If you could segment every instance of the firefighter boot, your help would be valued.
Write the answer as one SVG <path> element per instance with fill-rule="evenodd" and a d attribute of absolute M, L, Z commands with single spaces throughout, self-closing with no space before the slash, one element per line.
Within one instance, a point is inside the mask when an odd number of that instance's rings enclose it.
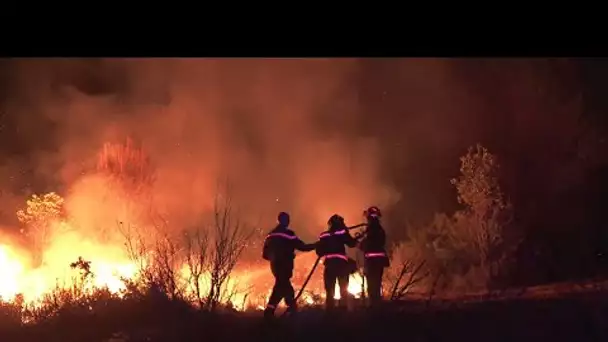
<path fill-rule="evenodd" d="M 292 305 L 287 308 L 286 311 L 287 316 L 295 316 L 293 315 L 297 314 L 298 310 L 296 305 Z"/>
<path fill-rule="evenodd" d="M 268 305 L 264 311 L 264 318 L 267 319 L 271 319 L 275 317 L 275 308 L 277 307 L 270 305 Z"/>

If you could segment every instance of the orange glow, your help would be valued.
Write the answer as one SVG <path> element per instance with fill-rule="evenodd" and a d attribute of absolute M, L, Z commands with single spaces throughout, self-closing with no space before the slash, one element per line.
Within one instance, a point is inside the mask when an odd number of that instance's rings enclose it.
<path fill-rule="evenodd" d="M 111 293 L 120 294 L 126 287 L 121 278 L 135 279 L 138 271 L 137 265 L 129 260 L 125 253 L 119 246 L 102 244 L 73 233 L 65 233 L 56 237 L 44 254 L 44 263 L 38 267 L 31 266 L 26 253 L 12 246 L 0 244 L 0 268 L 3 274 L 3 280 L 0 284 L 0 295 L 4 301 L 13 301 L 16 295 L 22 294 L 25 303 L 36 304 L 41 300 L 43 295 L 53 290 L 57 284 L 65 286 L 73 286 L 79 274 L 68 266 L 80 256 L 85 260 L 91 261 L 91 271 L 94 275 L 91 282 L 84 287 L 84 291 L 91 291 L 97 288 L 107 288 Z M 263 309 L 269 297 L 273 280 L 267 265 L 262 264 L 252 265 L 241 263 L 226 284 L 226 291 L 233 294 L 231 298 L 222 298 L 223 302 L 231 302 L 234 309 L 243 310 L 250 308 Z M 307 290 L 302 296 L 303 305 L 323 304 L 324 296 L 322 285 L 321 272 L 316 272 L 317 274 L 309 284 Z M 356 298 L 360 298 L 362 279 L 359 274 L 351 275 L 348 291 Z M 209 276 L 202 275 L 201 284 L 201 292 L 206 294 L 209 289 Z M 185 285 L 189 275 L 188 266 L 184 265 L 181 268 L 181 279 Z M 307 273 L 310 266 L 303 260 L 298 263 L 301 275 Z M 194 289 L 186 285 L 184 292 L 188 295 L 194 295 Z M 302 283 L 298 280 L 293 282 L 297 292 Z M 336 284 L 335 298 L 340 299 L 339 289 Z"/>
<path fill-rule="evenodd" d="M 85 239 L 74 233 L 68 233 L 55 238 L 43 255 L 43 263 L 38 267 L 32 267 L 29 255 L 13 246 L 7 245 L 0 245 L 0 270 L 2 270 L 2 282 L 0 282 L 0 295 L 4 301 L 12 301 L 17 294 L 22 294 L 25 301 L 29 303 L 34 303 L 41 299 L 44 294 L 49 292 L 58 285 L 72 286 L 78 277 L 77 271 L 70 268 L 70 264 L 76 261 L 80 255 L 86 260 L 92 260 L 91 271 L 94 275 L 91 283 L 86 285 L 84 289 L 89 291 L 94 289 L 107 287 L 112 293 L 118 293 L 126 288 L 120 277 L 130 278 L 134 277 L 137 269 L 120 249 L 115 246 L 108 246 Z"/>
<path fill-rule="evenodd" d="M 293 228 L 305 242 L 314 242 L 332 214 L 339 213 L 352 225 L 362 222 L 361 211 L 370 205 L 388 206 L 398 200 L 400 194 L 381 177 L 382 144 L 374 138 L 356 136 L 342 129 L 326 134 L 319 125 L 319 113 L 359 113 L 357 92 L 351 92 L 351 76 L 359 70 L 359 62 L 352 60 L 227 60 L 159 59 L 125 60 L 102 60 L 101 77 L 116 80 L 116 89 L 94 94 L 77 85 L 60 82 L 57 89 L 46 84 L 56 84 L 56 66 L 72 79 L 84 64 L 61 61 L 42 62 L 14 61 L 15 79 L 20 84 L 40 84 L 40 87 L 16 87 L 29 102 L 16 101 L 10 113 L 28 114 L 35 106 L 37 113 L 57 124 L 57 135 L 45 151 L 31 156 L 41 183 L 23 172 L 22 159 L 3 164 L 2 173 L 7 194 L 16 183 L 7 176 L 15 174 L 30 188 L 57 186 L 63 201 L 53 202 L 56 196 L 41 194 L 42 200 L 29 211 L 19 193 L 4 197 L 11 208 L 16 199 L 23 210 L 19 227 L 8 227 L 0 233 L 24 231 L 9 241 L 0 235 L 2 249 L 0 259 L 11 279 L 3 279 L 0 288 L 6 298 L 18 293 L 31 300 L 55 288 L 56 283 L 69 285 L 79 272 L 68 267 L 80 257 L 91 262 L 92 277 L 87 287 L 106 286 L 115 294 L 125 287 L 120 278 L 136 278 L 141 265 L 125 249 L 125 239 L 118 225 L 133 227 L 152 241 L 159 215 L 167 218 L 166 231 L 179 239 L 183 231 L 201 228 L 211 216 L 219 183 L 230 182 L 231 196 L 239 223 L 265 231 L 272 230 L 277 212 L 285 210 L 292 214 Z M 229 279 L 226 292 L 235 287 L 234 306 L 244 301 L 254 308 L 265 300 L 273 281 L 268 265 L 260 257 L 260 241 L 252 241 Z M 293 285 L 298 291 L 316 257 L 313 252 L 297 256 Z M 305 289 L 319 295 L 302 297 L 303 303 L 319 303 L 324 293 L 320 268 Z M 182 278 L 188 278 L 187 272 L 181 271 Z"/>
<path fill-rule="evenodd" d="M 155 236 L 147 225 L 151 224 L 137 218 L 142 209 L 127 203 L 122 189 L 114 189 L 103 175 L 84 177 L 73 185 L 65 199 L 54 193 L 32 197 L 17 215 L 22 224 L 22 235 L 17 238 L 7 236 L 0 245 L 0 270 L 2 278 L 0 285 L 0 296 L 2 301 L 11 302 L 21 298 L 27 304 L 36 306 L 43 302 L 44 296 L 57 289 L 78 287 L 85 295 L 97 289 L 105 289 L 121 298 L 127 288 L 125 280 L 137 282 L 142 265 L 149 262 L 150 250 L 142 252 L 142 260 L 131 259 L 127 248 L 122 224 L 116 223 L 129 218 L 143 226 L 146 240 Z M 258 309 L 265 307 L 273 285 L 273 280 L 268 264 L 261 260 L 245 256 L 238 263 L 222 289 L 227 295 L 219 300 L 237 310 Z M 323 304 L 324 294 L 321 267 L 318 268 L 300 299 L 302 305 Z M 196 290 L 190 281 L 190 269 L 183 258 L 174 265 L 177 274 L 176 282 L 186 299 L 196 303 Z M 315 253 L 298 253 L 292 283 L 298 292 L 316 258 Z M 353 274 L 350 279 L 348 291 L 356 298 L 360 298 L 362 279 L 359 274 Z M 210 292 L 210 278 L 208 270 L 201 275 L 199 285 L 202 298 Z M 80 258 L 90 263 L 90 276 L 83 281 L 81 269 L 70 266 Z M 340 298 L 339 290 L 336 285 L 336 299 Z"/>
<path fill-rule="evenodd" d="M 362 292 L 364 279 L 360 274 L 356 273 L 350 276 L 349 281 L 348 289 L 348 293 L 352 295 L 356 298 L 360 298 Z M 340 299 L 340 292 L 338 284 L 336 284 L 334 299 Z"/>

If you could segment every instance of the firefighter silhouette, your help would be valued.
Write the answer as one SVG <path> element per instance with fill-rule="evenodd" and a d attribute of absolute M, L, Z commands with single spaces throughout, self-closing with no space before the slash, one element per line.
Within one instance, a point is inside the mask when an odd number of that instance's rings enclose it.
<path fill-rule="evenodd" d="M 386 235 L 380 221 L 381 213 L 378 207 L 372 206 L 363 212 L 367 220 L 368 225 L 359 246 L 364 255 L 364 273 L 366 277 L 368 285 L 367 290 L 371 305 L 374 306 L 382 301 L 382 280 L 384 269 L 390 265 L 390 261 L 387 255 L 385 246 L 386 244 Z"/>
<path fill-rule="evenodd" d="M 324 258 L 324 271 L 323 276 L 326 295 L 326 309 L 331 310 L 335 308 L 335 298 L 334 300 L 336 282 L 338 282 L 340 293 L 340 299 L 339 306 L 345 308 L 348 298 L 348 290 L 349 276 L 353 271 L 353 263 L 356 271 L 356 263 L 347 256 L 345 246 L 352 247 L 356 247 L 357 241 L 350 234 L 344 222 L 344 218 L 336 214 L 328 219 L 328 230 L 320 234 L 316 250 L 317 255 Z"/>
<path fill-rule="evenodd" d="M 269 261 L 271 270 L 275 280 L 274 286 L 264 313 L 264 317 L 274 317 L 274 313 L 277 305 L 284 299 L 290 313 L 297 311 L 297 307 L 294 298 L 294 290 L 291 281 L 293 273 L 295 254 L 295 250 L 307 252 L 315 249 L 315 244 L 306 244 L 301 240 L 297 236 L 292 230 L 288 228 L 290 223 L 290 218 L 289 214 L 285 212 L 278 213 L 278 224 L 265 238 L 263 249 L 263 258 Z"/>

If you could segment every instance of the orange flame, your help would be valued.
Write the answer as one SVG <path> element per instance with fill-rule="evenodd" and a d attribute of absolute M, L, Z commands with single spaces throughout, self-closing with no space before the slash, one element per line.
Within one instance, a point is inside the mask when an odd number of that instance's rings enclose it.
<path fill-rule="evenodd" d="M 78 222 L 69 221 L 63 214 L 63 198 L 54 193 L 35 197 L 27 203 L 27 209 L 19 211 L 19 218 L 24 225 L 35 223 L 35 228 L 45 232 L 46 241 L 36 240 L 41 245 L 41 254 L 39 262 L 33 263 L 34 253 L 18 244 L 0 243 L 0 269 L 2 273 L 0 284 L 0 300 L 8 302 L 22 300 L 27 304 L 38 305 L 45 296 L 57 287 L 72 287 L 82 281 L 79 269 L 73 269 L 70 265 L 80 258 L 90 262 L 90 271 L 92 275 L 84 284 L 80 284 L 84 292 L 90 293 L 96 289 L 105 289 L 114 294 L 121 295 L 126 288 L 125 279 L 137 281 L 141 265 L 130 259 L 122 240 L 112 239 L 97 230 L 98 221 L 107 221 L 119 206 L 115 202 L 103 204 L 96 199 L 95 195 L 103 186 L 103 180 L 94 179 L 87 182 L 79 183 L 83 190 L 71 192 L 70 197 L 65 202 L 71 210 L 71 218 Z M 244 310 L 252 308 L 264 308 L 274 282 L 268 264 L 248 263 L 241 260 L 224 286 L 224 291 L 231 295 L 219 299 L 223 303 L 230 303 L 235 310 Z M 308 290 L 302 297 L 303 303 L 310 305 L 317 304 L 325 298 L 320 271 L 316 274 L 308 286 Z M 299 283 L 308 272 L 316 257 L 313 252 L 297 257 L 294 286 L 298 287 Z M 196 292 L 189 282 L 189 267 L 185 263 L 177 267 L 180 287 L 185 295 L 193 299 Z M 363 279 L 358 273 L 350 277 L 348 291 L 356 298 L 360 298 Z M 200 293 L 205 294 L 210 290 L 210 279 L 208 275 L 203 275 L 200 286 Z M 335 299 L 341 298 L 336 284 Z M 99 208 L 102 204 L 108 207 Z"/>

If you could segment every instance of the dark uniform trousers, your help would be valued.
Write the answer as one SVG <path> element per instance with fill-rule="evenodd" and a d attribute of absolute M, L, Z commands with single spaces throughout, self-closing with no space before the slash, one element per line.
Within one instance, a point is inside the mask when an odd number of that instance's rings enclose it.
<path fill-rule="evenodd" d="M 370 299 L 370 303 L 374 306 L 382 301 L 382 289 L 381 289 L 384 270 L 386 266 L 386 259 L 378 257 L 365 258 L 365 268 L 364 272 L 366 277 L 368 290 L 368 295 Z"/>
<path fill-rule="evenodd" d="M 334 298 L 336 281 L 339 285 L 340 293 L 340 301 L 339 303 L 341 307 L 345 307 L 347 301 L 348 293 L 349 275 L 348 264 L 344 255 L 344 259 L 337 257 L 332 258 L 331 256 L 327 256 L 324 262 L 324 284 L 326 292 L 326 309 L 333 309 L 335 306 L 335 300 Z"/>
<path fill-rule="evenodd" d="M 277 306 L 283 298 L 288 307 L 294 307 L 295 305 L 294 295 L 295 295 L 291 280 L 293 272 L 293 260 L 285 260 L 287 261 L 274 263 L 271 266 L 272 273 L 275 279 L 275 283 L 267 305 L 273 308 Z"/>

